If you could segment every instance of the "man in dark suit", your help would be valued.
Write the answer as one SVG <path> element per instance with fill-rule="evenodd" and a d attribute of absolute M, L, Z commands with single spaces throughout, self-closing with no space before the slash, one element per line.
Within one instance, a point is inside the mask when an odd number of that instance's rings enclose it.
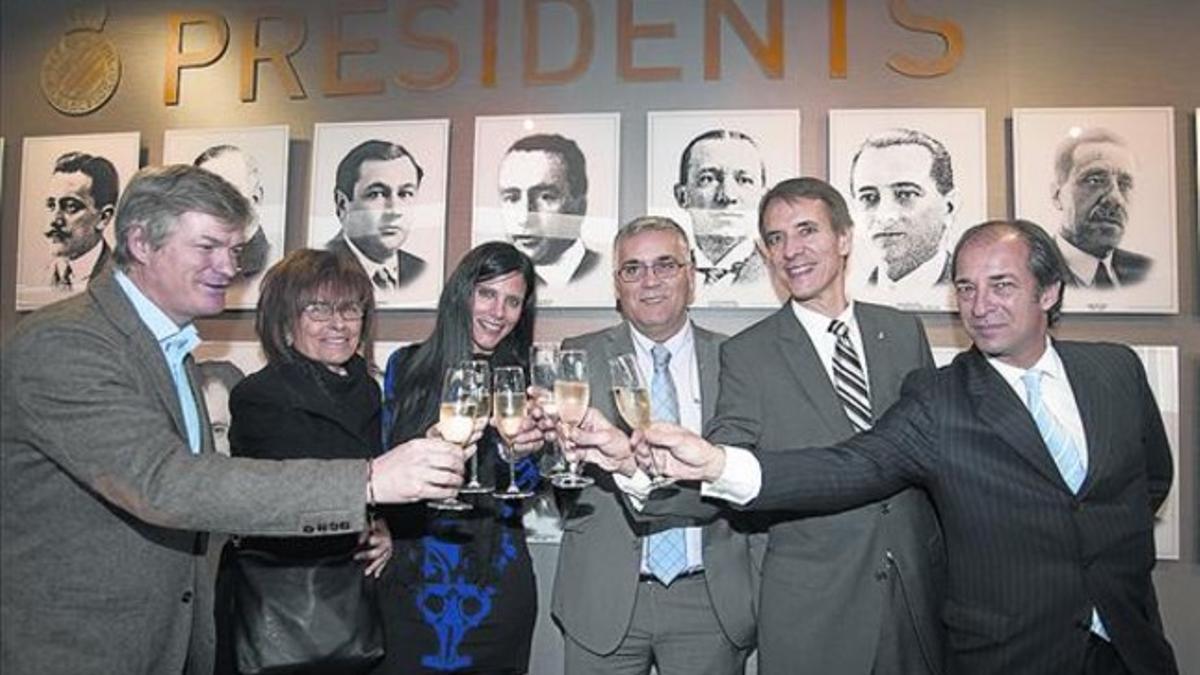
<path fill-rule="evenodd" d="M 108 159 L 81 152 L 69 152 L 57 158 L 48 186 L 47 208 L 51 216 L 51 222 L 44 236 L 51 241 L 53 259 L 50 274 L 50 287 L 65 291 L 78 290 L 103 270 L 109 261 L 111 253 L 103 234 L 116 209 L 119 184 L 117 171 Z"/>
<path fill-rule="evenodd" d="M 705 436 L 712 441 L 767 452 L 800 445 L 835 443 L 868 426 L 897 400 L 903 378 L 911 371 L 934 364 L 920 319 L 888 307 L 849 300 L 845 290 L 847 261 L 853 239 L 853 224 L 843 197 L 830 184 L 812 177 L 784 180 L 767 192 L 759 206 L 760 229 L 769 264 L 792 298 L 780 310 L 725 342 L 721 350 L 720 398 Z M 784 511 L 763 515 L 760 525 L 769 533 L 763 565 L 759 621 L 759 666 L 764 675 L 798 673 L 940 673 L 941 629 L 937 618 L 944 577 L 943 546 L 935 514 L 923 490 L 911 488 L 859 508 L 824 516 Z M 854 401 L 843 399 L 848 385 L 858 389 Z M 847 353 L 854 358 L 850 365 L 840 357 Z"/>
<path fill-rule="evenodd" d="M 364 529 L 367 501 L 404 502 L 451 495 L 459 482 L 463 452 L 445 442 L 424 440 L 406 444 L 370 461 L 266 462 L 225 458 L 215 452 L 194 362 L 188 353 L 198 341 L 193 319 L 222 312 L 226 289 L 237 275 L 236 260 L 250 216 L 248 200 L 215 174 L 187 165 L 142 170 L 129 182 L 117 212 L 114 262 L 83 293 L 33 313 L 16 327 L 0 354 L 0 596 L 0 670 L 7 675 L 212 673 L 213 661 L 213 602 L 205 555 L 207 531 L 296 536 L 344 533 Z"/>
<path fill-rule="evenodd" d="M 416 280 L 427 266 L 425 260 L 401 249 L 413 228 L 416 199 L 424 173 L 414 157 L 402 146 L 382 140 L 368 140 L 351 149 L 339 163 L 336 174 L 334 195 L 337 215 L 342 227 L 338 234 L 326 243 L 327 249 L 340 255 L 353 257 L 371 278 L 378 291 L 377 298 L 385 300 Z"/>
<path fill-rule="evenodd" d="M 588 184 L 586 158 L 575 141 L 558 134 L 534 134 L 517 140 L 507 150 L 498 167 L 498 189 L 500 200 L 500 215 L 508 241 L 532 259 L 539 284 L 559 288 L 602 272 L 598 253 L 588 248 L 581 236 L 581 228 L 587 212 Z"/>
<path fill-rule="evenodd" d="M 649 479 L 630 459 L 622 466 L 609 466 L 612 475 L 596 470 L 596 487 L 581 491 L 566 517 L 553 598 L 553 614 L 565 633 L 566 675 L 616 674 L 647 675 L 654 663 L 660 673 L 740 674 L 754 639 L 754 583 L 747 537 L 736 531 L 715 504 L 701 503 L 697 489 L 647 490 Z M 649 384 L 673 389 L 674 412 L 684 426 L 699 431 L 712 415 L 716 403 L 718 347 L 723 337 L 692 324 L 687 312 L 695 287 L 686 232 L 669 218 L 640 217 L 621 227 L 614 244 L 614 284 L 624 322 L 608 329 L 563 341 L 563 349 L 587 349 L 594 422 L 617 419 L 608 360 L 622 354 L 634 355 Z M 653 560 L 660 546 L 681 545 L 682 556 L 676 568 L 665 571 Z"/>
<path fill-rule="evenodd" d="M 1105 128 L 1091 128 L 1065 138 L 1057 148 L 1052 199 L 1054 206 L 1062 212 L 1063 220 L 1059 230 L 1059 245 L 1070 271 L 1065 280 L 1069 285 L 1105 289 L 1137 284 L 1149 273 L 1154 261 L 1146 256 L 1119 248 L 1129 222 L 1129 209 L 1134 187 L 1134 157 L 1122 138 Z"/>
<path fill-rule="evenodd" d="M 980 675 L 1059 673 L 1160 675 L 1178 672 L 1172 650 L 1164 636 L 1150 573 L 1155 563 L 1152 517 L 1169 490 L 1173 469 L 1162 420 L 1139 360 L 1125 345 L 1051 340 L 1047 332 L 1061 308 L 1065 272 L 1055 243 L 1038 225 L 1025 221 L 991 221 L 970 229 L 954 252 L 954 276 L 960 316 L 975 345 L 939 371 L 917 371 L 906 380 L 901 400 L 869 431 L 831 448 L 753 455 L 734 447 L 715 447 L 678 428 L 650 428 L 646 440 L 672 450 L 654 453 L 668 475 L 706 481 L 701 491 L 758 509 L 836 509 L 863 503 L 911 485 L 925 486 L 940 514 L 947 542 L 949 585 L 942 616 L 947 630 L 947 672 Z"/>

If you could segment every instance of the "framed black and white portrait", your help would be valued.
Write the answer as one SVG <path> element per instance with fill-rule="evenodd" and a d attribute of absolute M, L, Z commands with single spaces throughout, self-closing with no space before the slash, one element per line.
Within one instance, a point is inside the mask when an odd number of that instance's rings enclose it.
<path fill-rule="evenodd" d="M 1163 108 L 1094 108 L 1016 109 L 1013 113 L 1015 216 L 1038 223 L 1055 237 L 1071 273 L 1062 308 L 1068 312 L 1103 312 L 1165 314 L 1178 312 L 1175 171 L 1173 109 Z"/>
<path fill-rule="evenodd" d="M 1178 347 L 1131 345 L 1132 349 L 1141 361 L 1162 417 L 1164 427 L 1171 451 L 1174 468 L 1172 484 L 1166 499 L 1155 515 L 1154 533 L 1157 557 L 1161 559 L 1178 560 L 1180 555 L 1179 457 L 1181 412 L 1179 390 L 1179 366 Z M 955 356 L 970 345 L 959 347 L 932 347 L 932 354 L 936 366 L 941 367 L 949 364 Z"/>
<path fill-rule="evenodd" d="M 120 191 L 139 167 L 140 137 L 137 132 L 61 136 L 25 137 L 23 145 L 18 230 L 16 309 L 30 310 L 83 291 L 89 282 L 112 263 L 115 214 Z"/>
<path fill-rule="evenodd" d="M 377 305 L 381 308 L 435 308 L 443 279 L 447 202 L 449 119 L 357 123 L 315 124 L 314 131 L 307 244 L 314 248 L 325 248 L 358 261 L 375 285 Z"/>
<path fill-rule="evenodd" d="M 798 110 L 768 110 L 655 111 L 647 113 L 647 213 L 673 218 L 688 234 L 696 260 L 696 305 L 714 307 L 776 307 L 785 295 L 776 285 L 762 250 L 757 221 L 757 206 L 764 193 L 779 180 L 800 176 L 800 114 Z"/>
<path fill-rule="evenodd" d="M 475 135 L 472 246 L 488 241 L 509 241 L 532 259 L 538 281 L 538 304 L 546 307 L 611 307 L 614 302 L 611 268 L 611 247 L 618 223 L 620 120 L 618 112 L 593 114 L 488 116 L 476 118 Z"/>
<path fill-rule="evenodd" d="M 283 257 L 285 245 L 289 128 L 285 125 L 270 126 L 210 129 L 167 130 L 164 134 L 163 164 L 191 164 L 214 172 L 234 185 L 251 203 L 254 221 L 246 232 L 246 243 L 240 258 L 240 276 L 227 292 L 226 307 L 232 309 L 255 308 L 259 285 L 265 270 Z"/>
<path fill-rule="evenodd" d="M 985 110 L 965 109 L 883 109 L 831 110 L 829 114 L 829 180 L 845 197 L 855 224 L 847 287 L 853 297 L 911 310 L 948 311 L 954 308 L 950 262 L 951 254 L 962 230 L 987 219 Z"/>
<path fill-rule="evenodd" d="M 231 391 L 244 377 L 258 371 L 266 365 L 266 358 L 257 341 L 204 341 L 192 352 L 196 362 L 200 388 L 204 398 L 216 451 L 226 456 L 230 455 L 228 434 L 231 421 L 229 404 Z"/>

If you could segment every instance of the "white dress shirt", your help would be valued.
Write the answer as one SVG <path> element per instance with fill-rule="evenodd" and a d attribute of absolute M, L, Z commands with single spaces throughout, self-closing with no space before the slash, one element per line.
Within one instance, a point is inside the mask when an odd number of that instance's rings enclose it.
<path fill-rule="evenodd" d="M 578 239 L 552 263 L 541 265 L 535 264 L 535 275 L 551 287 L 559 287 L 569 283 L 580 265 L 587 251 L 581 239 Z"/>
<path fill-rule="evenodd" d="M 1098 264 L 1102 264 L 1105 268 L 1114 289 L 1122 285 L 1112 266 L 1113 251 L 1112 250 L 1103 258 L 1098 258 L 1080 249 L 1060 236 L 1056 236 L 1055 239 L 1070 271 L 1082 286 L 1090 287 L 1094 286 L 1094 279 L 1097 272 Z"/>

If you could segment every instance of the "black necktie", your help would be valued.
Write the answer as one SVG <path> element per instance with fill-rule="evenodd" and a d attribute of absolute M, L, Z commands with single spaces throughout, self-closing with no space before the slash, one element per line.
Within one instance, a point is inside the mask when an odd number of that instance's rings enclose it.
<path fill-rule="evenodd" d="M 1109 289 L 1113 288 L 1113 281 L 1108 272 L 1106 267 L 1102 261 L 1098 263 L 1097 270 L 1093 279 L 1093 287 L 1101 289 Z"/>

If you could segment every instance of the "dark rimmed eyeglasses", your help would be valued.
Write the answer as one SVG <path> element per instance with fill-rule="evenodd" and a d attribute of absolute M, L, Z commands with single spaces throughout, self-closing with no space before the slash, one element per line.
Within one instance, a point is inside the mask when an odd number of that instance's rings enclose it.
<path fill-rule="evenodd" d="M 355 321 L 362 320 L 365 314 L 364 308 L 360 303 L 354 302 L 333 303 L 322 301 L 314 301 L 305 305 L 302 311 L 310 320 L 318 322 L 327 322 L 332 320 L 336 314 L 346 321 Z"/>
<path fill-rule="evenodd" d="M 618 279 L 624 283 L 634 283 L 640 281 L 645 275 L 648 269 L 656 279 L 670 279 L 675 277 L 683 268 L 687 267 L 687 263 L 681 262 L 671 258 L 661 258 L 649 264 L 638 262 L 629 262 L 622 265 L 618 268 L 616 274 Z"/>

